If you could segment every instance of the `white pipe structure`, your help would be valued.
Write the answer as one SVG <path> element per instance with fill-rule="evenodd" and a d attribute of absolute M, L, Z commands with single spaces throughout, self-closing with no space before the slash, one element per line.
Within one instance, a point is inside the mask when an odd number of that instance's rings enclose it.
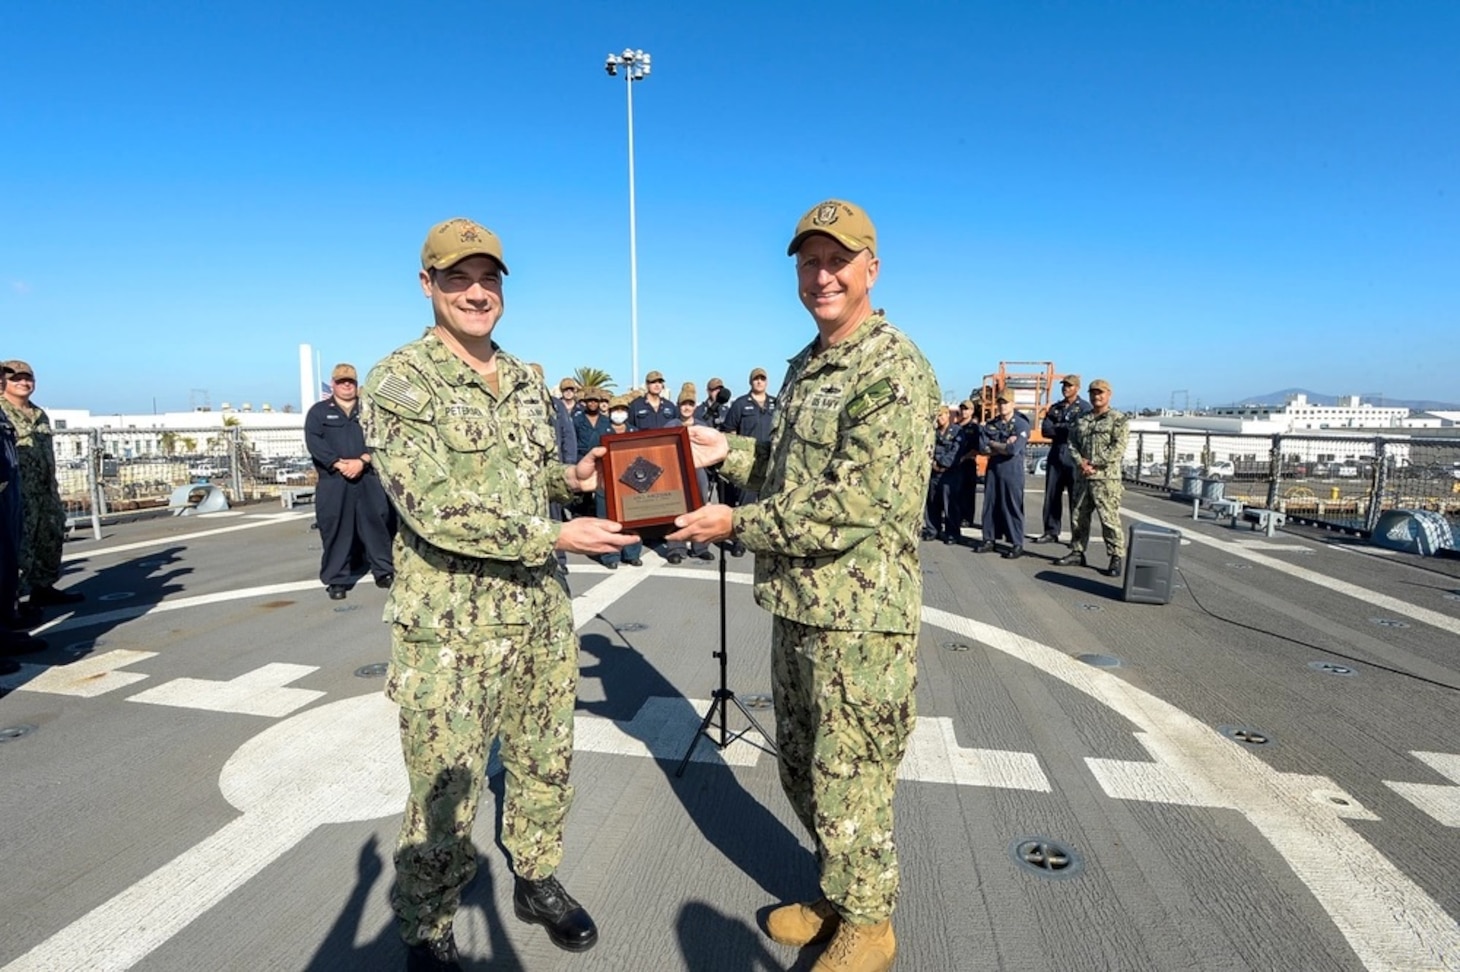
<path fill-rule="evenodd" d="M 317 386 L 315 382 L 313 358 L 313 352 L 310 344 L 299 344 L 300 413 L 307 413 L 309 409 L 318 399 Z"/>
<path fill-rule="evenodd" d="M 628 137 L 629 226 L 630 260 L 631 368 L 632 374 L 628 385 L 633 388 L 640 379 L 638 349 L 637 264 L 636 241 L 636 217 L 632 91 L 634 82 L 642 80 L 651 73 L 651 56 L 644 50 L 626 49 L 620 54 L 608 54 L 604 68 L 610 77 L 617 76 L 621 67 L 626 83 L 627 101 Z"/>

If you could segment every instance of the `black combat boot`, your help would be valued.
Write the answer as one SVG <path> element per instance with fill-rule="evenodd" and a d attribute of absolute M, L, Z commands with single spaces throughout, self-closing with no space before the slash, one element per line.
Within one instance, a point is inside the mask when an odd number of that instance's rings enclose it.
<path fill-rule="evenodd" d="M 555 877 L 551 875 L 535 882 L 514 875 L 514 907 L 516 915 L 525 922 L 544 925 L 554 945 L 569 951 L 584 951 L 596 944 L 598 934 L 595 924 L 584 908 L 568 894 Z"/>
<path fill-rule="evenodd" d="M 1086 559 L 1083 551 L 1072 551 L 1064 556 L 1053 561 L 1053 565 L 1058 566 L 1086 566 Z"/>
<path fill-rule="evenodd" d="M 408 947 L 406 968 L 408 972 L 461 972 L 460 956 L 452 933 L 448 932 L 445 936 L 433 941 L 429 941 Z"/>
<path fill-rule="evenodd" d="M 1112 555 L 1108 566 L 1103 573 L 1107 576 L 1112 577 L 1120 577 L 1123 573 L 1123 557 L 1119 555 Z"/>

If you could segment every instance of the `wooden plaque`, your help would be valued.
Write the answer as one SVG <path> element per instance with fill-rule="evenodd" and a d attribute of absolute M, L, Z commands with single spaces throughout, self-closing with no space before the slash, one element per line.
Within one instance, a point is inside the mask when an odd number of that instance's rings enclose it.
<path fill-rule="evenodd" d="M 621 523 L 625 531 L 649 537 L 661 536 L 672 531 L 675 517 L 703 506 L 687 428 L 677 427 L 606 435 L 599 442 L 608 450 L 600 461 L 599 475 L 605 493 L 606 517 Z"/>

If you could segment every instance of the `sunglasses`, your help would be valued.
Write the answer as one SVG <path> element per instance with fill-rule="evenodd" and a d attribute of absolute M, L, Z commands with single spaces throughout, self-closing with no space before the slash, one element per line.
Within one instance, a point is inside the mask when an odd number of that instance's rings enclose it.
<path fill-rule="evenodd" d="M 346 378 L 334 379 L 334 384 L 352 385 L 356 385 L 357 383 L 356 379 Z"/>

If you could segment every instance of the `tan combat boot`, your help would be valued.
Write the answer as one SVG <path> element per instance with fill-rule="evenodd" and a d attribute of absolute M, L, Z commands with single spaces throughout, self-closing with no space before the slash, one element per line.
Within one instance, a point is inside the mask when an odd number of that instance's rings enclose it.
<path fill-rule="evenodd" d="M 892 966 L 896 953 L 896 944 L 890 920 L 871 925 L 856 925 L 842 922 L 830 944 L 817 961 L 811 972 L 887 972 Z"/>
<path fill-rule="evenodd" d="M 781 906 L 770 912 L 766 920 L 768 934 L 775 941 L 783 945 L 798 947 L 826 941 L 832 937 L 840 923 L 840 916 L 828 900 L 824 897 L 812 903 L 793 903 Z"/>

